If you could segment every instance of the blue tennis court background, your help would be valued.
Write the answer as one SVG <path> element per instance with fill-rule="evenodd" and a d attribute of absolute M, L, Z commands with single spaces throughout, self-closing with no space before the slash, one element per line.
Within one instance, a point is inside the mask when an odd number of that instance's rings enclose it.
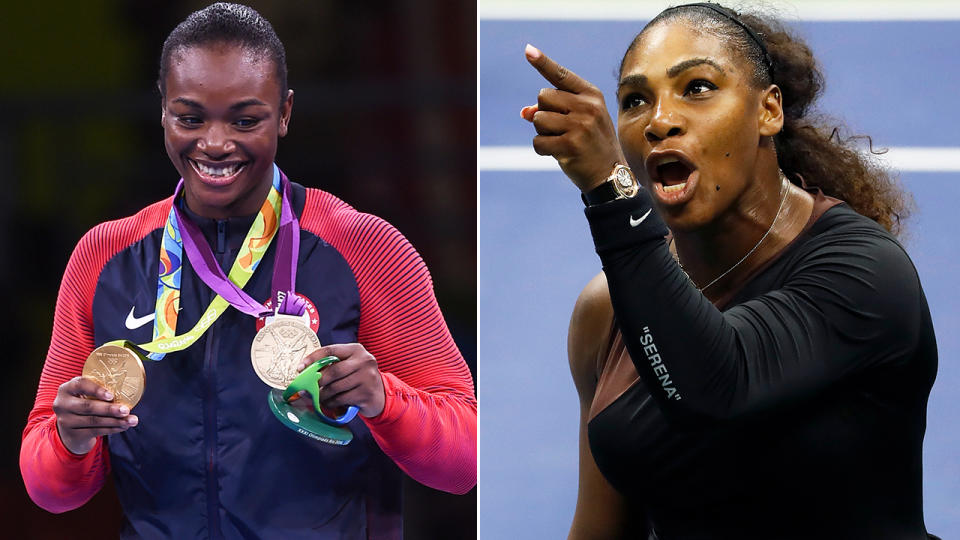
<path fill-rule="evenodd" d="M 566 337 L 569 315 L 580 289 L 601 269 L 590 240 L 577 191 L 560 172 L 486 171 L 482 161 L 479 176 L 479 390 L 481 399 L 479 521 L 480 538 L 566 538 L 576 499 L 578 402 L 566 363 Z M 807 22 L 792 24 L 808 41 L 824 68 L 828 88 L 821 102 L 822 110 L 843 119 L 855 132 L 872 135 L 876 146 L 960 147 L 960 116 L 957 112 L 960 71 L 955 56 L 960 47 L 960 21 L 931 22 Z M 908 223 L 907 248 L 921 276 L 936 329 L 941 364 L 928 406 L 928 423 L 924 447 L 924 508 L 928 531 L 947 538 L 960 537 L 960 435 L 954 411 L 960 404 L 960 338 L 960 294 L 956 293 L 960 264 L 957 216 L 960 209 L 960 179 L 956 173 L 901 173 L 902 184 L 914 195 L 917 209 Z M 479 138 L 481 149 L 490 146 L 529 146 L 533 128 L 519 117 L 520 106 L 533 103 L 544 82 L 524 61 L 522 50 L 527 41 L 601 88 L 611 102 L 619 59 L 642 22 L 567 21 L 555 22 L 480 20 L 479 25 Z"/>

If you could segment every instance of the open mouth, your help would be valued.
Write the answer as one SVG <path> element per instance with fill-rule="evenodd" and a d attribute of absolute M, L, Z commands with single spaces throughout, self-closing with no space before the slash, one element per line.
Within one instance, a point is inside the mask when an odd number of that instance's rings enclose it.
<path fill-rule="evenodd" d="M 690 175 L 694 170 L 686 164 L 676 158 L 668 157 L 656 166 L 657 174 L 663 186 L 663 192 L 668 193 L 677 192 L 681 191 L 685 188 Z"/>
<path fill-rule="evenodd" d="M 645 166 L 652 183 L 654 195 L 662 204 L 667 205 L 684 204 L 692 198 L 699 176 L 699 172 L 696 167 L 681 151 L 674 150 L 655 152 L 648 156 Z"/>
<path fill-rule="evenodd" d="M 236 177 L 246 166 L 248 162 L 237 162 L 218 164 L 205 164 L 188 158 L 189 163 L 200 178 L 206 183 L 216 185 L 223 185 L 232 182 Z"/>

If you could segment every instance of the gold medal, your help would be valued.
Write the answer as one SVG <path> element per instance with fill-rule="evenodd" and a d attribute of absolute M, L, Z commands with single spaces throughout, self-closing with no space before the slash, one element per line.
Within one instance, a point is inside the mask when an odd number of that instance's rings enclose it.
<path fill-rule="evenodd" d="M 298 367 L 302 359 L 322 347 L 315 332 L 297 317 L 278 315 L 258 332 L 253 341 L 251 348 L 251 359 L 254 370 L 261 380 L 271 387 L 282 390 L 286 388 L 298 374 Z"/>
<path fill-rule="evenodd" d="M 104 345 L 97 348 L 88 356 L 82 371 L 82 375 L 93 380 L 114 394 L 114 402 L 128 406 L 131 410 L 140 400 L 145 390 L 145 374 L 144 367 L 138 355 L 130 349 L 116 345 Z"/>

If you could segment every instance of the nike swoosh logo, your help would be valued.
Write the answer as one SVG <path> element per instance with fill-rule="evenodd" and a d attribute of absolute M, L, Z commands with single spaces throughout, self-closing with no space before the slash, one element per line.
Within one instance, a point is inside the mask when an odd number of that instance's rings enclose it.
<path fill-rule="evenodd" d="M 641 217 L 638 219 L 634 219 L 632 215 L 630 217 L 630 223 L 631 227 L 635 227 L 639 225 L 648 217 L 652 210 L 652 208 L 651 208 Z"/>
<path fill-rule="evenodd" d="M 153 321 L 155 317 L 155 312 L 141 317 L 134 317 L 134 311 L 135 307 L 131 307 L 130 311 L 126 318 L 125 323 L 126 328 L 130 330 L 134 330 L 143 326 Z"/>

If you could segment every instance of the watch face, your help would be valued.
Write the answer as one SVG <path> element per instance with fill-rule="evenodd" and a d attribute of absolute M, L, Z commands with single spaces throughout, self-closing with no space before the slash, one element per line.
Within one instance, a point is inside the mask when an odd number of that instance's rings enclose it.
<path fill-rule="evenodd" d="M 639 187 L 630 169 L 626 166 L 618 165 L 615 170 L 614 174 L 615 178 L 613 184 L 620 197 L 634 197 L 638 191 Z"/>

